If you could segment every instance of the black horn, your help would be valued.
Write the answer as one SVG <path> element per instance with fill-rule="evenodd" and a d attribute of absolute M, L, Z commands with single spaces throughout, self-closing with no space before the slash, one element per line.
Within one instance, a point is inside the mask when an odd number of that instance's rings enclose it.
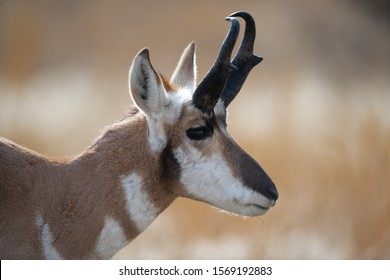
<path fill-rule="evenodd" d="M 232 63 L 237 69 L 230 76 L 227 82 L 221 97 L 223 101 L 226 108 L 239 92 L 247 77 L 252 68 L 262 61 L 263 57 L 259 57 L 253 54 L 253 49 L 256 33 L 256 29 L 255 22 L 253 18 L 249 13 L 243 12 L 237 12 L 230 15 L 229 17 L 240 17 L 244 19 L 246 24 L 244 36 L 241 44 L 238 51 L 233 60 Z"/>
<path fill-rule="evenodd" d="M 231 25 L 230 29 L 221 46 L 219 54 L 214 64 L 205 77 L 200 83 L 196 89 L 193 96 L 193 104 L 202 111 L 207 113 L 213 110 L 225 87 L 227 81 L 230 75 L 236 68 L 231 63 L 231 54 L 239 33 L 239 22 L 236 18 L 227 17 L 226 20 L 230 21 Z"/>

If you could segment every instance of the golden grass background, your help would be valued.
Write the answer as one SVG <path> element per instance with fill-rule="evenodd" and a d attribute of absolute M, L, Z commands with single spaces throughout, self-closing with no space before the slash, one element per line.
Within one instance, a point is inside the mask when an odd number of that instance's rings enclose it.
<path fill-rule="evenodd" d="M 229 108 L 229 129 L 234 138 L 262 165 L 278 186 L 280 198 L 275 207 L 260 219 L 236 217 L 220 213 L 208 205 L 179 198 L 138 238 L 118 254 L 115 258 L 148 259 L 390 259 L 390 37 L 390 19 L 389 6 L 386 1 L 335 1 L 229 1 L 21 1 L 1 0 L 0 5 L 0 135 L 42 153 L 55 157 L 67 157 L 77 155 L 97 137 L 102 128 L 122 118 L 131 102 L 127 90 L 127 72 L 134 55 L 146 45 L 150 48 L 152 62 L 155 68 L 168 75 L 172 72 L 184 47 L 193 40 L 197 43 L 198 77 L 202 78 L 212 63 L 229 26 L 223 19 L 233 11 L 244 10 L 253 14 L 257 24 L 257 37 L 255 53 L 264 57 L 264 61 L 253 70 L 240 94 Z"/>

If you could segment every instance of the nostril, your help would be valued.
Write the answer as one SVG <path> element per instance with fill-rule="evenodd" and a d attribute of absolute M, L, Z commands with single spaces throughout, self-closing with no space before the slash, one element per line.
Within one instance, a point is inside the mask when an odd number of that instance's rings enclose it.
<path fill-rule="evenodd" d="M 271 198 L 276 201 L 278 199 L 279 195 L 275 185 L 273 184 L 267 186 L 267 191 L 270 196 L 270 198 Z"/>

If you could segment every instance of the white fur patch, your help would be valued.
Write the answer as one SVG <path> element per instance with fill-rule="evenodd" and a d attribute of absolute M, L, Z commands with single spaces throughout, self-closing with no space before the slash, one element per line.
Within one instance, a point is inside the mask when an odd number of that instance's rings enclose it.
<path fill-rule="evenodd" d="M 214 112 L 216 116 L 217 119 L 226 119 L 226 109 L 223 100 L 220 98 L 217 103 L 215 107 L 214 108 Z"/>
<path fill-rule="evenodd" d="M 110 217 L 106 217 L 104 226 L 101 232 L 98 240 L 96 244 L 96 253 L 100 258 L 105 259 L 109 259 L 112 257 L 129 242 L 126 238 L 125 234 L 119 223 L 114 220 L 114 219 Z"/>
<path fill-rule="evenodd" d="M 128 213 L 132 220 L 135 225 L 140 232 L 144 231 L 152 222 L 157 216 L 159 212 L 143 188 L 143 184 L 141 176 L 134 173 L 129 175 L 122 178 L 122 186 L 125 192 L 126 200 L 126 204 Z"/>
<path fill-rule="evenodd" d="M 165 102 L 161 107 L 158 112 L 153 112 L 153 114 L 148 114 L 147 118 L 149 130 L 149 134 L 148 139 L 151 150 L 154 153 L 159 153 L 165 148 L 167 140 L 166 133 L 164 127 L 166 125 L 171 125 L 175 123 L 180 116 L 182 109 L 183 103 L 192 98 L 192 94 L 189 90 L 184 88 L 185 89 L 181 89 L 176 93 L 168 93 Z"/>
<path fill-rule="evenodd" d="M 148 118 L 149 134 L 148 139 L 151 150 L 153 153 L 157 153 L 163 150 L 166 145 L 167 140 L 164 129 L 164 125 L 161 121 L 161 120 L 156 119 Z"/>
<path fill-rule="evenodd" d="M 186 88 L 181 88 L 175 93 L 169 95 L 174 107 L 175 107 L 179 114 L 180 112 L 182 107 L 184 103 L 188 102 L 188 101 L 192 100 L 194 91 L 192 90 L 194 89 Z"/>
<path fill-rule="evenodd" d="M 273 201 L 247 187 L 241 182 L 234 177 L 228 165 L 220 154 L 214 154 L 210 156 L 202 156 L 200 152 L 192 147 L 187 149 L 178 148 L 174 153 L 176 158 L 181 166 L 181 176 L 180 180 L 189 194 L 189 197 L 201 200 L 219 208 L 237 214 L 247 216 L 259 215 L 263 214 L 268 210 L 254 206 L 257 205 L 266 208 L 272 207 Z"/>
<path fill-rule="evenodd" d="M 41 216 L 37 214 L 36 219 L 36 224 L 39 228 L 40 232 L 42 245 L 45 259 L 59 260 L 62 259 L 62 258 L 54 247 L 52 243 L 53 243 L 53 240 L 51 232 L 48 224 L 45 224 Z"/>

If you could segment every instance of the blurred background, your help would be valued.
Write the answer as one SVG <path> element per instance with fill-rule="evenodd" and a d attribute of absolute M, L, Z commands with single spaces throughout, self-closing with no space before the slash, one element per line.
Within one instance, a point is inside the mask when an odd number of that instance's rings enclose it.
<path fill-rule="evenodd" d="M 256 54 L 264 57 L 264 61 L 252 71 L 240 94 L 230 106 L 229 132 L 266 170 L 278 187 L 280 198 L 274 208 L 260 218 L 245 218 L 224 214 L 206 204 L 178 198 L 141 236 L 114 257 L 134 259 L 390 259 L 390 4 L 386 0 L 254 1 L 148 1 L 75 1 L 22 1 L 0 0 L 0 135 L 49 156 L 67 158 L 81 153 L 99 134 L 102 128 L 122 118 L 131 104 L 128 92 L 127 75 L 132 59 L 141 48 L 149 46 L 154 67 L 169 76 L 172 72 L 183 49 L 194 39 L 197 46 L 198 78 L 202 79 L 213 62 L 229 26 L 223 19 L 234 11 L 243 10 L 252 13 L 257 23 Z"/>

